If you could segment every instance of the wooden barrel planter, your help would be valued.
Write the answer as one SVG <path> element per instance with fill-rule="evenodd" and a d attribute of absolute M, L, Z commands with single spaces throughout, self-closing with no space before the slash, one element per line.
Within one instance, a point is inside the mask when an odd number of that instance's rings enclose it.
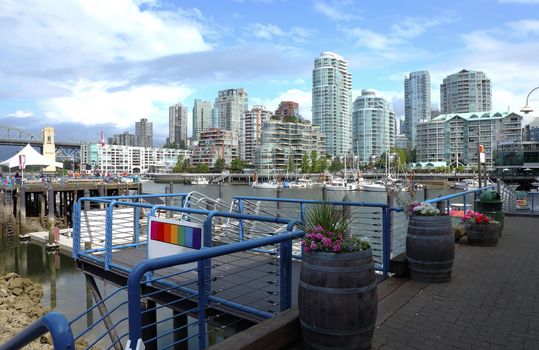
<path fill-rule="evenodd" d="M 437 216 L 416 216 L 412 215 L 409 221 L 406 242 L 406 252 L 409 272 L 411 279 L 430 282 L 445 282 L 450 281 L 455 250 L 454 235 L 451 223 L 451 217 L 447 215 Z"/>
<path fill-rule="evenodd" d="M 497 245 L 498 239 L 501 235 L 502 225 L 498 222 L 487 224 L 473 224 L 467 223 L 465 227 L 469 243 L 473 245 L 484 246 L 493 246 Z"/>
<path fill-rule="evenodd" d="M 304 253 L 300 276 L 298 301 L 300 319 L 305 347 L 311 349 L 370 349 L 377 313 L 377 283 L 375 274 L 371 248 L 360 252 L 342 253 L 309 252 Z"/>

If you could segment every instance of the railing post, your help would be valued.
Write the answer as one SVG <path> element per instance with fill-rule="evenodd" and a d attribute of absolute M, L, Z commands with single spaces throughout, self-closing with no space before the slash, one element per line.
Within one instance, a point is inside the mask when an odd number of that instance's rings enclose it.
<path fill-rule="evenodd" d="M 134 210 L 134 243 L 139 243 L 140 241 L 140 209 L 139 207 L 135 207 Z M 139 201 L 138 197 L 135 201 L 135 202 L 139 202 Z"/>
<path fill-rule="evenodd" d="M 72 236 L 73 242 L 72 253 L 72 257 L 77 260 L 80 250 L 80 245 L 81 217 L 81 205 L 79 201 L 73 202 L 73 221 Z"/>
<path fill-rule="evenodd" d="M 383 231 L 382 229 L 383 235 L 382 239 L 383 251 L 383 272 L 384 276 L 387 276 L 389 272 L 390 256 L 390 237 L 391 227 L 390 208 L 386 207 L 382 207 L 382 215 L 383 215 L 382 219 Z"/>
<path fill-rule="evenodd" d="M 467 195 L 465 193 L 463 196 L 463 206 L 464 204 L 463 209 L 463 210 L 465 214 L 467 210 L 466 205 L 466 199 Z"/>
<path fill-rule="evenodd" d="M 116 201 L 112 201 L 106 208 L 106 214 L 105 237 L 105 271 L 110 271 L 110 265 L 112 261 L 112 238 L 113 216 L 113 210 L 115 202 Z"/>
<path fill-rule="evenodd" d="M 128 280 L 128 311 L 129 333 L 129 338 L 132 344 L 136 344 L 138 340 L 142 338 L 141 313 L 141 293 L 140 284 L 143 274 L 138 273 L 138 269 L 134 268 L 130 274 Z"/>
<path fill-rule="evenodd" d="M 244 240 L 244 230 L 243 219 L 239 219 L 239 240 L 240 242 Z M 238 209 L 240 214 L 243 214 L 243 201 L 244 200 L 240 199 L 238 201 Z"/>
<path fill-rule="evenodd" d="M 292 287 L 292 240 L 288 240 L 280 243 L 279 252 L 280 285 L 280 310 L 283 311 L 291 307 Z"/>
<path fill-rule="evenodd" d="M 302 222 L 303 224 L 305 220 L 305 203 L 301 203 L 300 206 L 300 218 Z"/>
<path fill-rule="evenodd" d="M 205 309 L 207 301 L 206 293 L 209 291 L 206 288 L 205 262 L 207 259 L 198 261 L 198 304 L 199 311 L 198 312 L 198 337 L 199 349 L 202 350 L 206 348 L 206 322 Z"/>

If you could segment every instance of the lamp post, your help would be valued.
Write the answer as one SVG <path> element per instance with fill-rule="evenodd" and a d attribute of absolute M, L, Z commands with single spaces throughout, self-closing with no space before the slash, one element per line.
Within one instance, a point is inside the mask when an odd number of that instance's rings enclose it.
<path fill-rule="evenodd" d="M 528 105 L 529 97 L 534 91 L 539 89 L 539 85 L 538 87 L 533 88 L 528 94 L 526 98 L 526 103 L 524 107 L 523 106 L 521 110 L 520 111 L 525 114 L 531 113 L 535 110 Z"/>

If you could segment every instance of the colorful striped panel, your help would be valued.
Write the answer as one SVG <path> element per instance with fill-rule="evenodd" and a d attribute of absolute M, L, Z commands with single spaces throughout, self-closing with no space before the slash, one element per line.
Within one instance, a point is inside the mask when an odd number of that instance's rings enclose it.
<path fill-rule="evenodd" d="M 197 228 L 155 221 L 151 222 L 150 238 L 153 240 L 176 245 L 196 249 L 201 249 L 202 237 L 202 232 L 201 228 Z"/>

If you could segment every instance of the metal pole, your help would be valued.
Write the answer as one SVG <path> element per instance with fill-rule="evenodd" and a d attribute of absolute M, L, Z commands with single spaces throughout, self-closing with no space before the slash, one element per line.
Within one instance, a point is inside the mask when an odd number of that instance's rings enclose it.
<path fill-rule="evenodd" d="M 481 146 L 482 145 L 478 144 L 477 154 L 478 166 L 478 185 L 480 189 L 482 186 L 482 180 L 481 167 L 480 152 Z"/>
<path fill-rule="evenodd" d="M 55 240 L 54 223 L 55 225 L 55 194 L 54 189 L 50 187 L 47 192 L 48 208 L 48 243 L 50 244 L 54 244 Z"/>

